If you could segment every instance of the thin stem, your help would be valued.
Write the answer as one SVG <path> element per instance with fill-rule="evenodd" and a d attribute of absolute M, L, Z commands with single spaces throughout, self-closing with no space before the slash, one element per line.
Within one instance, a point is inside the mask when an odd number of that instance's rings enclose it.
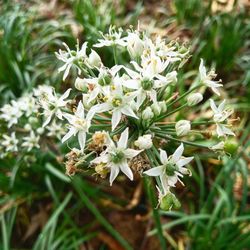
<path fill-rule="evenodd" d="M 151 181 L 149 177 L 146 177 L 145 180 L 145 184 L 147 192 L 148 197 L 150 201 L 151 205 L 153 209 L 153 215 L 155 223 L 156 229 L 157 227 L 158 236 L 160 241 L 161 247 L 161 249 L 165 250 L 167 249 L 166 240 L 163 234 L 162 227 L 160 219 L 160 215 L 158 209 L 155 209 L 155 208 L 157 205 L 157 199 L 155 195 L 155 192 L 153 191 Z"/>
<path fill-rule="evenodd" d="M 117 46 L 113 45 L 113 52 L 115 65 L 119 64 L 118 63 L 117 56 L 117 52 L 116 47 Z"/>
<path fill-rule="evenodd" d="M 154 120 L 154 122 L 157 121 L 161 120 L 179 111 L 187 106 L 187 103 L 185 103 L 185 104 L 181 106 L 166 114 L 161 116 Z"/>
<path fill-rule="evenodd" d="M 209 148 L 209 147 L 204 145 L 191 142 L 178 139 L 163 133 L 161 132 L 163 131 L 155 131 L 157 137 L 164 138 L 162 139 L 167 139 L 178 142 L 183 143 L 187 145 L 193 146 L 196 147 Z"/>

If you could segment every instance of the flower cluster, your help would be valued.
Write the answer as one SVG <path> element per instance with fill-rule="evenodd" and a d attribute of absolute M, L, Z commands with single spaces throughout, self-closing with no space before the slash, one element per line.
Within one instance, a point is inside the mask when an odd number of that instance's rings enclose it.
<path fill-rule="evenodd" d="M 40 110 L 41 104 L 47 98 L 52 99 L 53 88 L 48 86 L 42 85 L 35 89 L 34 89 L 32 93 L 27 93 L 23 95 L 23 96 L 16 100 L 12 100 L 9 104 L 5 104 L 0 110 L 0 120 L 1 126 L 0 147 L 2 152 L 1 155 L 2 158 L 9 154 L 16 153 L 22 151 L 29 152 L 34 149 L 39 149 L 41 142 L 41 137 L 45 135 L 49 137 L 58 137 L 59 140 L 66 130 L 62 128 L 61 124 L 54 121 L 46 129 L 42 127 L 43 120 L 41 116 L 38 116 Z M 49 115 L 44 124 L 48 123 L 49 116 L 52 114 L 48 113 L 48 109 L 45 109 L 45 114 Z"/>
<path fill-rule="evenodd" d="M 214 71 L 207 71 L 202 60 L 199 69 L 199 73 L 187 90 L 179 89 L 178 71 L 190 57 L 188 48 L 175 41 L 169 42 L 159 37 L 152 39 L 139 30 L 124 30 L 110 27 L 108 34 L 101 34 L 102 38 L 90 49 L 86 41 L 80 49 L 78 42 L 75 50 L 71 50 L 65 43 L 66 51 L 60 50 L 55 56 L 64 63 L 58 71 L 64 71 L 63 80 L 67 79 L 71 68 L 76 68 L 77 76 L 73 89 L 69 89 L 60 97 L 50 90 L 40 103 L 44 110 L 45 120 L 44 126 L 50 129 L 56 116 L 68 129 L 61 142 L 72 141 L 74 153 L 68 155 L 67 173 L 74 174 L 79 167 L 89 165 L 96 174 L 104 178 L 108 175 L 111 186 L 121 171 L 131 180 L 133 180 L 137 167 L 142 160 L 147 162 L 150 169 L 141 169 L 144 175 L 156 177 L 160 205 L 163 201 L 168 201 L 164 208 L 177 207 L 178 201 L 172 192 L 172 188 L 179 182 L 184 175 L 190 175 L 191 171 L 185 166 L 191 162 L 194 157 L 184 157 L 184 144 L 216 150 L 216 146 L 201 143 L 207 134 L 219 139 L 221 144 L 228 135 L 235 135 L 230 128 L 230 123 L 228 119 L 232 112 L 224 109 L 225 101 L 217 107 L 214 101 L 210 98 L 210 104 L 214 115 L 209 117 L 202 117 L 202 112 L 196 116 L 191 111 L 197 112 L 197 105 L 203 103 L 205 108 L 208 100 L 203 97 L 204 91 L 208 88 L 219 97 L 222 84 L 214 80 L 216 76 Z M 113 53 L 108 62 L 111 67 L 105 66 L 102 51 L 109 47 L 106 52 Z M 77 141 L 70 139 L 76 137 Z M 10 122 L 16 122 L 14 118 Z M 196 142 L 198 137 L 200 143 Z"/>

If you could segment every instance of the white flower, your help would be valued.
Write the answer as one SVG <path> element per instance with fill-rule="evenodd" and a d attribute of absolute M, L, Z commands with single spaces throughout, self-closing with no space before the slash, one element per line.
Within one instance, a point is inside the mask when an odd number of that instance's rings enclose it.
<path fill-rule="evenodd" d="M 217 76 L 216 75 L 213 71 L 210 71 L 207 75 L 206 67 L 205 69 L 204 63 L 202 58 L 199 66 L 199 70 L 200 80 L 202 84 L 206 85 L 206 86 L 211 88 L 213 92 L 219 96 L 220 96 L 220 94 L 217 88 L 221 87 L 224 85 L 217 83 L 220 81 L 213 81 L 212 79 Z"/>
<path fill-rule="evenodd" d="M 160 157 L 161 163 L 162 165 L 152 168 L 144 172 L 146 174 L 150 176 L 159 176 L 164 193 L 166 193 L 169 191 L 169 187 L 174 187 L 178 180 L 180 181 L 179 177 L 183 177 L 183 175 L 190 174 L 191 174 L 189 170 L 187 168 L 183 167 L 191 161 L 192 161 L 193 157 L 182 157 L 182 156 L 184 149 L 184 147 L 182 143 L 176 150 L 172 156 L 168 157 L 166 152 L 160 149 Z"/>
<path fill-rule="evenodd" d="M 82 102 L 80 101 L 77 108 L 76 113 L 75 111 L 74 115 L 68 114 L 64 114 L 64 116 L 68 121 L 70 123 L 69 126 L 69 130 L 66 135 L 62 138 L 62 143 L 63 143 L 73 136 L 77 136 L 75 135 L 78 134 L 78 140 L 81 150 L 83 151 L 85 147 L 86 137 L 86 133 L 87 133 L 91 123 L 91 120 L 93 116 L 91 116 L 89 112 L 85 119 L 84 108 Z"/>
<path fill-rule="evenodd" d="M 51 124 L 45 128 L 49 131 L 48 132 L 47 135 L 51 137 L 55 137 L 59 139 L 60 141 L 62 137 L 64 134 L 65 136 L 66 131 L 64 127 L 61 123 L 57 123 L 54 119 Z"/>
<path fill-rule="evenodd" d="M 87 60 L 87 64 L 92 68 L 96 67 L 100 67 L 102 64 L 102 62 L 100 56 L 93 50 L 91 50 L 91 52 L 88 57 Z"/>
<path fill-rule="evenodd" d="M 58 71 L 60 72 L 64 71 L 63 80 L 64 81 L 68 75 L 71 67 L 74 65 L 75 65 L 78 70 L 78 74 L 82 73 L 81 72 L 81 70 L 77 64 L 79 61 L 83 62 L 85 61 L 87 57 L 86 52 L 87 46 L 87 42 L 85 42 L 82 46 L 80 50 L 79 45 L 78 41 L 77 40 L 76 51 L 70 49 L 67 44 L 63 43 L 66 49 L 66 51 L 59 50 L 59 52 L 57 53 L 55 53 L 57 58 L 65 63 L 64 64 L 64 65 L 59 68 Z"/>
<path fill-rule="evenodd" d="M 132 109 L 130 105 L 130 103 L 135 97 L 135 93 L 128 93 L 124 95 L 121 85 L 115 85 L 117 86 L 113 86 L 112 90 L 107 92 L 104 97 L 105 101 L 104 103 L 98 104 L 92 107 L 89 112 L 94 113 L 101 113 L 109 111 L 113 112 L 112 113 L 112 131 L 116 128 L 120 121 L 122 117 L 122 114 L 138 119 L 138 118 Z"/>
<path fill-rule="evenodd" d="M 210 106 L 214 113 L 213 119 L 216 124 L 217 128 L 216 129 L 218 137 L 229 135 L 236 135 L 228 128 L 227 128 L 225 124 L 221 124 L 226 121 L 229 116 L 233 113 L 233 110 L 226 110 L 225 107 L 226 100 L 225 100 L 217 107 L 212 99 L 210 99 Z"/>
<path fill-rule="evenodd" d="M 39 142 L 40 138 L 40 137 L 35 135 L 34 131 L 31 131 L 29 136 L 24 137 L 23 139 L 24 141 L 21 146 L 27 148 L 27 151 L 31 151 L 34 148 L 40 148 Z"/>
<path fill-rule="evenodd" d="M 188 106 L 192 106 L 196 105 L 202 101 L 203 100 L 203 96 L 202 94 L 197 92 L 198 93 L 193 93 L 188 96 L 187 99 Z"/>
<path fill-rule="evenodd" d="M 18 102 L 17 102 L 13 100 L 12 99 L 11 104 L 6 104 L 0 109 L 1 113 L 0 115 L 0 119 L 2 119 L 8 123 L 8 128 L 12 127 L 13 125 L 18 123 L 19 118 L 23 115 L 23 112 L 20 107 Z"/>
<path fill-rule="evenodd" d="M 50 122 L 53 116 L 54 115 L 55 115 L 60 119 L 62 120 L 63 118 L 63 113 L 62 109 L 65 108 L 69 100 L 64 100 L 69 96 L 71 89 L 68 89 L 62 96 L 58 97 L 54 91 L 52 90 L 46 93 L 45 94 L 45 99 L 43 95 L 40 100 L 40 103 L 44 111 L 44 113 L 43 113 L 46 119 L 44 123 L 43 122 L 43 127 L 47 126 Z"/>
<path fill-rule="evenodd" d="M 191 128 L 191 124 L 190 121 L 186 120 L 181 120 L 177 122 L 175 126 L 177 136 L 182 136 L 186 135 L 190 132 Z"/>
<path fill-rule="evenodd" d="M 96 99 L 99 94 L 104 94 L 109 91 L 111 84 L 115 85 L 117 81 L 118 84 L 119 83 L 123 80 L 118 76 L 116 76 L 117 72 L 121 69 L 121 66 L 115 66 L 110 69 L 103 67 L 99 69 L 99 73 L 98 77 L 90 78 L 85 78 L 83 79 L 77 78 L 77 86 L 83 88 L 85 84 L 85 86 L 89 89 L 88 95 L 89 93 L 89 97 L 87 103 L 88 104 L 89 104 L 94 100 Z"/>
<path fill-rule="evenodd" d="M 122 36 L 123 30 L 121 28 L 116 31 L 115 27 L 111 26 L 110 25 L 108 34 L 105 34 L 101 33 L 103 39 L 98 39 L 98 43 L 95 44 L 94 47 L 99 47 L 97 48 L 108 46 L 108 47 L 111 46 L 119 45 L 124 47 L 124 46 L 128 45 L 127 44 L 124 38 L 122 38 Z"/>
<path fill-rule="evenodd" d="M 138 138 L 134 143 L 136 147 L 137 146 L 140 149 L 147 149 L 151 148 L 153 144 L 152 140 L 152 136 L 151 134 L 147 134 L 139 137 Z"/>
<path fill-rule="evenodd" d="M 3 139 L 1 143 L 4 148 L 5 146 L 5 150 L 9 152 L 14 152 L 18 151 L 18 142 L 19 142 L 17 138 L 16 137 L 15 132 L 12 132 L 10 136 L 9 136 L 5 134 L 3 135 Z"/>
<path fill-rule="evenodd" d="M 156 90 L 166 86 L 171 83 L 176 82 L 176 78 L 177 72 L 175 71 L 168 73 L 165 77 L 159 74 L 161 72 L 152 72 L 149 69 L 140 67 L 136 62 L 132 62 L 133 66 L 135 67 L 136 71 L 130 69 L 125 67 L 124 68 L 128 74 L 131 78 L 131 79 L 124 80 L 122 83 L 125 87 L 136 90 L 137 96 L 137 110 L 141 106 L 145 99 L 146 99 L 148 95 L 152 101 L 155 102 L 157 101 L 157 92 Z"/>
<path fill-rule="evenodd" d="M 117 145 L 110 139 L 110 143 L 105 151 L 101 153 L 101 155 L 92 161 L 91 162 L 91 163 L 96 164 L 106 164 L 107 168 L 111 169 L 110 170 L 110 176 L 109 180 L 111 185 L 121 170 L 130 180 L 133 180 L 133 175 L 132 171 L 128 165 L 128 161 L 137 155 L 142 151 L 140 150 L 135 150 L 127 147 L 129 131 L 127 127 L 126 130 L 122 133 Z"/>

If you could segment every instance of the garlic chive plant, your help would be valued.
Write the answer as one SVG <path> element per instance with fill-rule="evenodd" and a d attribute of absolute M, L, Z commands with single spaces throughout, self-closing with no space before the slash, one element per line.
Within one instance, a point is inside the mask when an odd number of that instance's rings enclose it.
<path fill-rule="evenodd" d="M 174 41 L 169 42 L 159 37 L 152 39 L 144 32 L 132 29 L 125 31 L 120 28 L 110 27 L 108 34 L 101 34 L 102 38 L 91 48 L 86 42 L 80 47 L 78 42 L 74 51 L 64 44 L 66 51 L 61 50 L 55 55 L 62 63 L 59 72 L 64 71 L 63 80 L 69 75 L 70 69 L 75 68 L 78 75 L 72 90 L 68 89 L 60 98 L 52 91 L 47 91 L 47 95 L 40 102 L 45 118 L 44 127 L 49 130 L 55 121 L 61 121 L 68 129 L 62 140 L 73 148 L 67 155 L 66 168 L 68 174 L 72 175 L 80 169 L 88 166 L 90 171 L 103 178 L 108 177 L 111 186 L 119 174 L 125 174 L 131 181 L 138 170 L 143 178 L 149 176 L 156 179 L 160 208 L 169 209 L 179 207 L 179 203 L 172 190 L 184 175 L 191 175 L 188 165 L 194 157 L 184 157 L 186 145 L 213 150 L 221 149 L 228 136 L 234 135 L 230 118 L 232 111 L 225 108 L 225 100 L 217 106 L 222 84 L 215 80 L 215 71 L 207 71 L 202 60 L 199 68 L 199 72 L 191 85 L 183 92 L 179 87 L 178 77 L 180 69 L 190 57 L 188 48 Z M 112 51 L 113 58 L 109 58 L 109 65 L 113 63 L 112 67 L 107 67 L 102 56 L 102 50 Z M 15 112 L 13 117 L 7 118 L 9 126 L 16 122 L 21 113 Z M 212 96 L 209 101 L 203 94 L 207 88 Z M 210 116 L 204 115 L 204 109 L 210 110 L 208 103 L 210 103 L 212 111 Z M 209 134 L 212 139 L 210 143 L 206 142 Z M 137 165 L 147 168 L 139 171 Z M 202 112 L 199 113 L 198 105 L 202 106 Z M 13 148 L 17 140 L 13 136 Z"/>

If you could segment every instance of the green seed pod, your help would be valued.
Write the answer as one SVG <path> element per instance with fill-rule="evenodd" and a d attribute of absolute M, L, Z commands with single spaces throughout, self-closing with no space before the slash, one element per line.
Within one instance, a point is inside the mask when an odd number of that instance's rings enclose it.
<path fill-rule="evenodd" d="M 239 145 L 236 139 L 234 138 L 229 138 L 231 139 L 227 139 L 225 143 L 224 148 L 225 152 L 230 153 L 228 154 L 235 155 L 237 153 L 239 146 Z"/>
<path fill-rule="evenodd" d="M 173 193 L 170 192 L 168 193 L 161 199 L 160 206 L 161 209 L 167 211 L 173 209 L 171 208 L 178 209 L 182 206 L 181 205 L 179 201 Z"/>

